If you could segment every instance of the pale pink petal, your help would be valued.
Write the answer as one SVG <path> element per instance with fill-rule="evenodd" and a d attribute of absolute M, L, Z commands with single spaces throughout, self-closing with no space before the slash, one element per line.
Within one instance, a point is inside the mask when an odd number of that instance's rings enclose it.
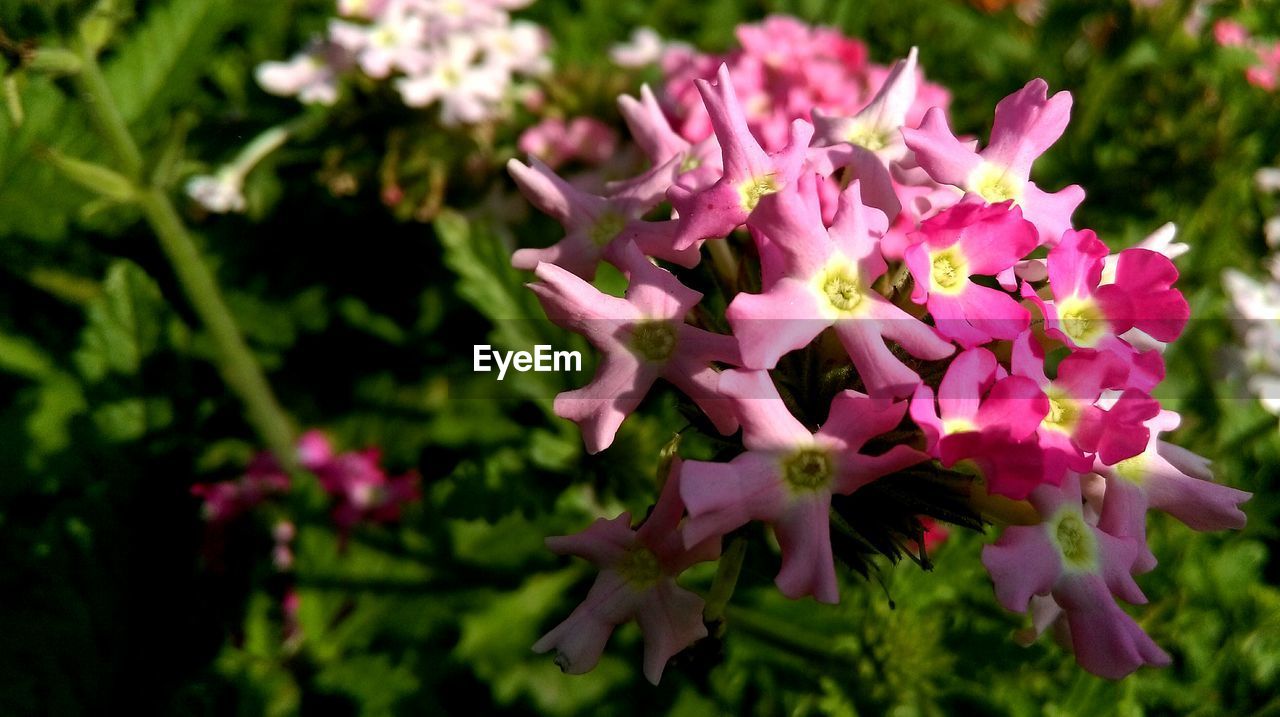
<path fill-rule="evenodd" d="M 787 450 L 812 443 L 812 435 L 787 409 L 768 373 L 761 370 L 732 369 L 720 373 L 720 391 L 727 398 L 733 400 L 743 429 L 743 442 L 748 451 L 777 450 Z"/>
<path fill-rule="evenodd" d="M 829 527 L 830 496 L 826 492 L 796 499 L 774 524 L 774 530 L 781 550 L 782 564 L 775 581 L 782 595 L 792 599 L 812 595 L 817 601 L 832 604 L 839 601 Z"/>
<path fill-rule="evenodd" d="M 637 608 L 636 618 L 645 641 L 643 670 L 646 678 L 654 685 L 658 684 L 668 659 L 708 635 L 703 619 L 704 601 L 698 595 L 680 587 L 671 579 L 664 579 L 655 587 L 647 592 Z"/>
<path fill-rule="evenodd" d="M 998 601 L 1006 608 L 1015 612 L 1025 612 L 1032 596 L 1049 594 L 1062 571 L 1061 561 L 1057 551 L 1042 526 L 1007 526 L 996 543 L 985 546 L 982 551 L 981 560 L 992 578 Z"/>
<path fill-rule="evenodd" d="M 943 109 L 934 107 L 928 111 L 918 129 L 903 128 L 902 133 L 907 146 L 914 152 L 916 161 L 936 182 L 957 186 L 965 186 L 970 175 L 982 160 L 972 147 L 956 139 L 948 124 Z"/>
<path fill-rule="evenodd" d="M 1024 181 L 1029 177 L 1032 163 L 1060 138 L 1069 121 L 1072 98 L 1069 92 L 1058 92 L 1051 98 L 1047 98 L 1048 84 L 1042 79 L 1038 78 L 1029 82 L 1017 92 L 1004 98 L 997 104 L 989 143 L 982 153 L 983 158 L 999 166 L 1007 168 Z"/>
<path fill-rule="evenodd" d="M 630 527 L 631 515 L 625 512 L 611 520 L 600 518 L 593 522 L 591 526 L 576 534 L 546 538 L 546 545 L 553 552 L 563 555 L 572 555 L 586 559 L 598 567 L 607 567 L 615 563 L 635 541 L 635 534 Z"/>
<path fill-rule="evenodd" d="M 768 292 L 761 294 L 739 293 L 726 310 L 726 317 L 741 346 L 743 364 L 749 368 L 772 369 L 782 355 L 807 345 L 820 333 L 832 324 L 832 320 L 822 318 L 816 297 L 809 286 L 796 279 L 786 278 L 777 282 Z"/>
<path fill-rule="evenodd" d="M 690 460 L 684 462 L 680 482 L 680 494 L 690 514 L 683 531 L 686 546 L 693 546 L 707 539 L 723 535 L 753 520 L 772 522 L 786 509 L 788 495 L 779 475 L 780 468 L 776 456 L 760 452 L 746 452 L 727 463 L 714 463 Z"/>

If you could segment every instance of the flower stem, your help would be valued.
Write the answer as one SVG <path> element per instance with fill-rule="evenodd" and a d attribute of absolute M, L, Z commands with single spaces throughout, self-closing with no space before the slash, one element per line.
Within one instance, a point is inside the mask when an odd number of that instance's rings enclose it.
<path fill-rule="evenodd" d="M 704 612 L 704 620 L 709 623 L 714 623 L 722 620 L 737 583 L 744 560 L 747 543 L 745 538 L 739 536 L 733 540 L 721 556 L 713 582 L 707 597 Z"/>
<path fill-rule="evenodd" d="M 190 301 L 212 338 L 218 354 L 218 365 L 224 380 L 245 404 L 248 419 L 280 462 L 287 467 L 293 467 L 295 431 L 291 421 L 276 399 L 260 367 L 245 342 L 223 298 L 214 278 L 168 197 L 155 187 L 145 190 L 140 200 L 143 211 L 159 241 Z"/>
<path fill-rule="evenodd" d="M 295 466 L 294 453 L 295 431 L 291 420 L 277 401 L 258 363 L 246 344 L 214 278 L 168 196 L 157 187 L 138 188 L 137 200 L 149 225 L 155 233 L 187 297 L 212 339 L 217 351 L 217 364 L 224 381 L 245 405 L 248 420 L 283 466 L 290 469 Z M 144 163 L 140 151 L 115 103 L 95 56 L 87 50 L 81 53 L 84 64 L 75 78 L 76 87 L 94 125 L 119 161 L 122 172 L 132 181 L 139 181 Z"/>
<path fill-rule="evenodd" d="M 142 155 L 136 143 L 130 134 L 127 125 L 116 104 L 96 58 L 90 51 L 81 52 L 82 66 L 73 79 L 80 98 L 88 109 L 90 117 L 107 145 L 116 156 L 120 163 L 119 172 L 134 182 L 139 179 L 143 165 Z"/>

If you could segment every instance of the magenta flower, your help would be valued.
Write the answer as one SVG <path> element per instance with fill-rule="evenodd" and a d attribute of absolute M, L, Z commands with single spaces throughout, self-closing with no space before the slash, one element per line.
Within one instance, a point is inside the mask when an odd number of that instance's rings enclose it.
<path fill-rule="evenodd" d="M 1050 595 L 1063 610 L 1078 663 L 1085 669 L 1100 676 L 1118 680 L 1144 664 L 1167 665 L 1171 660 L 1113 600 L 1112 594 L 1131 603 L 1146 603 L 1146 599 L 1130 574 L 1139 550 L 1135 542 L 1113 536 L 1087 523 L 1081 507 L 1080 477 L 1071 472 L 1059 487 L 1042 485 L 1030 495 L 1033 504 L 1044 520 L 1036 526 L 1007 526 L 997 542 L 983 548 L 982 559 L 995 584 L 997 600 L 1009 610 L 1026 613 L 1032 595 Z"/>
<path fill-rule="evenodd" d="M 673 159 L 608 197 L 588 193 L 573 186 L 536 158 L 530 158 L 531 167 L 513 159 L 508 162 L 508 170 L 527 199 L 544 212 L 558 220 L 565 229 L 566 237 L 548 248 L 516 250 L 511 261 L 516 268 L 530 270 L 542 263 L 554 264 L 584 279 L 592 279 L 602 258 L 620 267 L 622 246 L 633 242 L 645 253 L 690 268 L 701 259 L 696 245 L 678 251 L 673 246 L 676 225 L 672 222 L 644 222 L 639 218 L 661 200 L 661 190 L 671 184 L 679 160 Z"/>
<path fill-rule="evenodd" d="M 702 295 L 684 286 L 668 272 L 653 264 L 630 242 L 620 252 L 620 265 L 631 281 L 624 300 L 607 295 L 566 270 L 552 264 L 539 263 L 534 272 L 540 282 L 529 285 L 540 300 L 549 318 L 560 326 L 585 336 L 603 355 L 591 384 L 555 397 L 555 414 L 579 424 L 589 454 L 608 448 L 623 420 L 636 408 L 659 375 L 674 384 L 699 405 L 720 431 L 727 434 L 737 430 L 736 419 L 716 394 L 718 375 L 711 362 L 740 363 L 738 347 L 733 337 L 707 332 L 684 323 L 684 317 L 699 301 Z"/>
<path fill-rule="evenodd" d="M 1039 243 L 1054 245 L 1071 226 L 1070 217 L 1085 196 L 1080 186 L 1072 185 L 1052 194 L 1043 191 L 1029 180 L 1032 163 L 1061 136 L 1069 120 L 1072 99 L 1069 92 L 1060 92 L 1048 99 L 1046 81 L 1037 78 L 997 104 L 990 143 L 981 152 L 954 136 L 941 109 L 936 108 L 929 111 L 918 129 L 903 128 L 905 144 L 914 152 L 917 162 L 937 182 L 958 187 L 994 205 L 1013 200 L 1039 232 Z"/>
<path fill-rule="evenodd" d="M 1052 381 L 1045 376 L 1043 350 L 1029 332 L 1014 342 L 1011 366 L 1013 374 L 1031 379 L 1044 391 L 1049 401 L 1049 411 L 1036 431 L 1040 446 L 1046 455 L 1046 481 L 1057 484 L 1064 471 L 1087 472 L 1093 464 L 1093 453 L 1106 464 L 1113 464 L 1140 453 L 1148 442 L 1149 432 L 1144 423 L 1159 413 L 1159 403 L 1144 392 L 1128 388 L 1109 402 L 1106 411 L 1099 403 L 1107 390 L 1124 389 L 1129 379 L 1129 367 L 1113 354 L 1093 351 L 1081 351 L 1070 354 L 1059 363 L 1056 376 Z"/>
<path fill-rule="evenodd" d="M 1028 378 L 1008 375 L 988 350 L 978 348 L 964 351 L 953 360 L 939 385 L 936 405 L 933 390 L 926 385 L 918 386 L 910 402 L 910 415 L 925 435 L 927 450 L 948 468 L 965 459 L 978 467 L 984 478 L 987 492 L 1021 500 L 1043 481 L 1045 456 L 1032 436 L 1049 410 L 1048 400 L 1038 386 Z"/>
<path fill-rule="evenodd" d="M 1213 474 L 1207 460 L 1185 449 L 1159 440 L 1158 433 L 1176 429 L 1181 419 L 1173 411 L 1162 411 L 1145 423 L 1150 432 L 1149 441 L 1142 452 L 1112 465 L 1097 460 L 1092 468 L 1107 480 L 1099 527 L 1111 534 L 1136 541 L 1141 548 L 1135 567 L 1141 573 L 1155 568 L 1156 560 L 1145 543 L 1146 514 L 1149 506 L 1168 513 L 1193 529 L 1201 531 L 1244 528 L 1247 518 L 1239 506 L 1251 497 L 1250 493 L 1213 482 Z"/>
<path fill-rule="evenodd" d="M 1178 276 L 1177 269 L 1167 257 L 1155 251 L 1137 248 L 1122 251 L 1115 259 L 1115 283 L 1101 283 L 1108 250 L 1091 230 L 1068 231 L 1061 243 L 1049 252 L 1047 267 L 1052 301 L 1044 301 L 1024 283 L 1023 294 L 1040 307 L 1048 334 L 1072 347 L 1112 352 L 1133 367 L 1128 386 L 1148 392 L 1164 377 L 1164 362 L 1156 350 L 1140 352 L 1119 336 L 1135 327 L 1158 341 L 1167 342 L 1177 339 L 1189 318 L 1189 307 L 1181 293 L 1172 287 Z"/>
<path fill-rule="evenodd" d="M 927 326 L 873 291 L 872 285 L 887 269 L 872 232 L 884 232 L 885 216 L 862 205 L 858 181 L 853 183 L 840 197 L 840 208 L 829 231 L 822 224 L 812 179 L 808 179 L 765 198 L 749 223 L 758 242 L 764 285 L 763 294 L 737 294 L 725 313 L 741 346 L 744 365 L 749 368 L 772 369 L 783 354 L 805 346 L 824 329 L 833 326 L 871 396 L 906 396 L 920 382 L 919 376 L 894 355 L 884 341 L 890 339 L 918 358 L 937 360 L 950 355 L 955 348 Z"/>
<path fill-rule="evenodd" d="M 904 445 L 897 445 L 881 455 L 871 456 L 859 452 L 870 439 L 897 427 L 907 408 L 906 403 L 845 390 L 833 400 L 827 421 L 813 434 L 788 412 L 766 371 L 734 370 L 721 374 L 720 389 L 742 423 L 745 451 L 726 464 L 686 460 L 681 478 L 681 492 L 690 516 L 685 528 L 685 544 L 695 544 L 733 530 L 755 519 L 772 525 L 781 547 L 782 565 L 775 581 L 782 593 L 791 599 L 811 595 L 821 602 L 834 603 L 839 600 L 830 538 L 829 513 L 832 494 L 847 495 L 878 478 L 929 459 L 926 455 Z"/>
<path fill-rule="evenodd" d="M 920 230 L 911 236 L 914 243 L 904 251 L 906 263 L 915 281 L 911 300 L 926 305 L 940 333 L 967 348 L 986 343 L 994 339 L 1013 339 L 1029 326 L 1030 313 L 1007 293 L 970 281 L 973 276 L 995 276 L 1006 272 L 1035 247 L 1037 242 L 1035 230 L 1023 217 L 1017 205 L 988 205 L 967 200 L 922 223 Z"/>
<path fill-rule="evenodd" d="M 534 644 L 535 653 L 556 650 L 556 662 L 567 674 L 587 673 L 596 665 L 615 626 L 636 619 L 645 639 L 644 674 L 650 682 L 657 685 L 669 658 L 708 634 L 702 618 L 704 600 L 678 585 L 675 578 L 693 564 L 715 559 L 720 553 L 720 536 L 711 537 L 687 547 L 680 526 L 684 508 L 680 500 L 680 462 L 677 458 L 652 514 L 637 531 L 630 527 L 631 515 L 625 512 L 612 520 L 600 519 L 577 535 L 547 538 L 547 545 L 554 553 L 581 556 L 601 569 L 585 600 L 568 617 Z"/>
<path fill-rule="evenodd" d="M 722 151 L 724 172 L 721 178 L 709 187 L 697 191 L 676 183 L 668 192 L 668 197 L 680 217 L 674 245 L 678 250 L 696 246 L 699 240 L 723 237 L 746 221 L 763 196 L 777 192 L 799 176 L 813 127 L 799 119 L 791 125 L 790 144 L 774 155 L 767 154 L 750 133 L 726 66 L 721 64 L 716 85 L 698 79 L 696 84 L 708 112 Z"/>

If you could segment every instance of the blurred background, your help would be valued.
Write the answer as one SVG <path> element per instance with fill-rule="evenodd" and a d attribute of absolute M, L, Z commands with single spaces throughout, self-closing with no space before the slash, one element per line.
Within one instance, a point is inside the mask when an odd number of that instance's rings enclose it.
<path fill-rule="evenodd" d="M 1280 164 L 1280 6 L 1272 2 L 856 0 L 540 0 L 514 14 L 545 29 L 552 69 L 522 82 L 505 116 L 468 128 L 403 103 L 389 85 L 361 77 L 343 80 L 341 102 L 307 105 L 263 91 L 255 69 L 303 50 L 336 13 L 331 0 L 0 0 L 5 105 L 0 124 L 0 714 L 85 714 L 126 707 L 139 714 L 654 714 L 846 715 L 1039 714 L 1280 715 L 1280 430 L 1257 394 L 1276 373 L 1278 269 L 1269 269 L 1268 218 L 1280 212 L 1269 167 Z M 837 608 L 785 601 L 772 587 L 773 556 L 750 556 L 723 634 L 674 659 L 658 688 L 643 681 L 636 626 L 620 628 L 595 672 L 569 677 L 529 646 L 581 601 L 595 573 L 586 564 L 548 553 L 543 538 L 578 531 L 599 515 L 644 514 L 655 494 L 660 450 L 685 423 L 673 394 L 657 390 L 604 454 L 586 456 L 576 427 L 551 415 L 550 397 L 587 377 L 539 374 L 499 389 L 471 371 L 472 345 L 586 347 L 548 323 L 508 259 L 514 245 L 544 245 L 561 235 L 556 223 L 528 209 L 501 167 L 526 152 L 521 132 L 546 120 L 590 117 L 625 138 L 614 97 L 662 80 L 658 67 L 607 59 L 639 26 L 712 53 L 736 46 L 734 28 L 774 12 L 833 27 L 865 43 L 870 60 L 887 65 L 916 45 L 927 77 L 951 90 L 953 127 L 981 136 L 996 102 L 1036 76 L 1076 97 L 1068 132 L 1035 167 L 1040 186 L 1082 185 L 1089 195 L 1075 218 L 1119 249 L 1173 221 L 1191 252 L 1177 261 L 1194 320 L 1170 352 L 1162 400 L 1184 417 L 1174 441 L 1214 460 L 1218 480 L 1255 493 L 1244 532 L 1198 535 L 1160 514 L 1151 518 L 1151 543 L 1161 567 L 1139 580 L 1152 602 L 1134 614 L 1175 663 L 1113 683 L 1085 674 L 1049 636 L 1025 648 L 1012 638 L 1028 624 L 998 607 L 977 554 L 988 536 L 953 527 L 932 551 L 933 569 L 881 560 L 868 578 L 847 574 Z M 222 346 L 203 329 L 205 311 L 156 239 L 157 204 L 136 204 L 113 185 L 119 148 L 86 109 L 84 69 L 47 48 L 99 45 L 103 79 L 149 176 L 217 279 L 229 310 L 296 427 L 321 429 L 333 446 L 385 472 L 386 510 L 351 513 L 319 484 L 277 491 L 255 427 L 219 373 Z M 221 214 L 192 178 L 238 171 L 239 211 Z M 616 154 L 559 158 L 587 177 L 631 156 L 622 139 Z M 1235 320 L 1251 308 L 1272 319 L 1270 333 L 1246 335 Z M 705 590 L 712 572 L 694 570 L 688 583 Z"/>

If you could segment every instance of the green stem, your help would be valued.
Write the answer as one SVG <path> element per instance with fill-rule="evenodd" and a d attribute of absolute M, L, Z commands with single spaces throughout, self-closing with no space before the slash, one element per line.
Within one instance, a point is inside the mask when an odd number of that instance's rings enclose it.
<path fill-rule="evenodd" d="M 736 587 L 743 563 L 747 545 L 745 538 L 737 536 L 721 556 L 714 579 L 706 600 L 706 607 L 704 611 L 704 620 L 710 624 L 723 619 L 726 609 Z"/>
<path fill-rule="evenodd" d="M 194 241 L 186 229 L 168 197 L 159 189 L 151 188 L 143 192 L 140 201 L 144 213 L 159 241 L 190 301 L 212 338 L 218 353 L 219 369 L 225 381 L 245 404 L 249 421 L 284 465 L 293 466 L 295 433 L 292 423 L 276 399 L 224 301 L 212 273 L 202 259 Z"/>
<path fill-rule="evenodd" d="M 127 125 L 114 100 L 96 57 L 86 50 L 81 53 L 82 65 L 79 72 L 73 78 L 81 99 L 87 107 L 91 118 L 120 163 L 120 173 L 137 182 L 141 174 L 143 163 L 141 152 L 129 132 Z"/>
<path fill-rule="evenodd" d="M 192 305 L 216 346 L 218 367 L 224 380 L 245 405 L 249 422 L 285 468 L 294 469 L 295 428 L 276 399 L 259 365 L 244 340 L 211 272 L 169 198 L 159 188 L 138 189 L 138 202 Z M 94 124 L 119 160 L 124 174 L 136 182 L 140 178 L 143 165 L 142 155 L 115 103 L 96 59 L 90 51 L 81 52 L 85 64 L 76 76 L 76 85 Z"/>
<path fill-rule="evenodd" d="M 730 296 L 737 290 L 738 265 L 730 246 L 728 238 L 719 239 L 713 238 L 706 242 L 715 269 L 725 289 L 726 298 Z"/>

